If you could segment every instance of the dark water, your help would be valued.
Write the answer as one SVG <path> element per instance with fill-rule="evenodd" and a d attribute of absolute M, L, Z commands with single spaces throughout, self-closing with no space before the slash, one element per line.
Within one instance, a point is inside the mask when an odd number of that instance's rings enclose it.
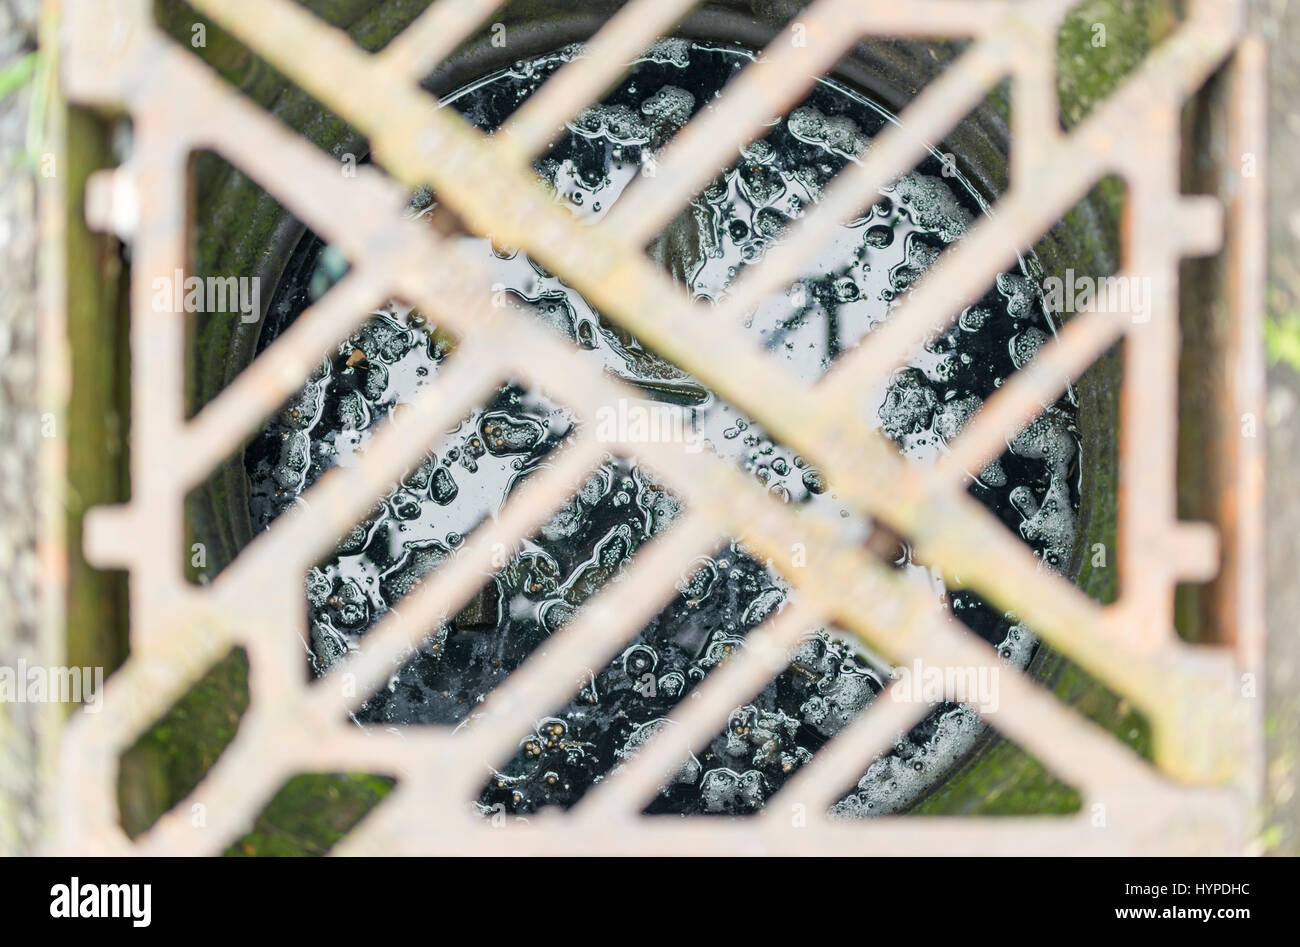
<path fill-rule="evenodd" d="M 627 457 L 610 456 L 537 536 L 502 555 L 502 567 L 475 600 L 423 646 L 355 716 L 361 724 L 456 724 L 483 698 L 679 512 L 679 502 Z M 789 585 L 732 544 L 684 568 L 678 594 L 614 661 L 574 683 L 574 698 L 522 737 L 518 753 L 487 778 L 480 802 L 486 812 L 527 813 L 545 805 L 569 805 L 653 734 L 676 703 L 792 593 Z M 509 384 L 450 433 L 306 579 L 311 631 L 307 657 L 318 672 L 364 642 L 364 632 L 457 547 L 575 428 L 572 414 L 540 393 Z M 810 383 L 881 321 L 942 251 L 983 211 L 980 200 L 935 156 L 892 187 L 835 237 L 801 279 L 755 311 L 746 328 L 787 368 Z M 720 299 L 743 270 L 756 265 L 828 182 L 892 117 L 849 90 L 826 81 L 711 185 L 651 247 L 651 253 L 701 299 Z M 264 529 L 327 468 L 352 463 L 380 422 L 402 409 L 454 353 L 419 313 L 390 304 L 327 360 L 246 452 L 255 528 Z M 646 391 L 647 402 L 630 410 L 678 422 L 673 435 L 738 464 L 785 502 L 815 507 L 839 520 L 848 540 L 865 541 L 871 526 L 847 510 L 811 465 L 592 309 L 580 295 L 521 252 L 465 237 L 466 247 L 483 258 L 507 303 L 545 321 L 597 364 Z M 785 670 L 688 761 L 650 807 L 657 812 L 751 812 L 884 687 L 892 669 L 857 640 L 830 627 L 810 631 Z M 602 104 L 584 112 L 536 166 L 556 198 L 581 219 L 599 220 L 635 178 L 655 172 L 654 153 L 750 59 L 744 51 L 669 40 L 659 43 Z M 932 463 L 984 399 L 1052 334 L 1028 261 L 1007 274 L 948 331 L 915 350 L 908 366 L 881 387 L 875 423 L 916 464 Z M 1065 569 L 1073 546 L 1078 468 L 1073 404 L 1068 397 L 1054 406 L 975 479 L 970 490 L 1024 537 L 1049 568 Z M 943 705 L 876 764 L 835 809 L 845 816 L 895 811 L 909 804 L 969 747 L 981 726 L 966 707 Z M 1018 667 L 1027 663 L 1035 643 L 1030 632 L 965 592 L 948 593 L 903 543 L 896 562 Z M 481 128 L 494 129 L 574 48 L 497 73 L 449 98 L 451 104 Z M 294 288 L 281 293 L 264 345 L 338 274 L 335 255 L 309 244 Z M 409 214 L 417 221 L 434 210 L 433 194 L 416 194 Z"/>

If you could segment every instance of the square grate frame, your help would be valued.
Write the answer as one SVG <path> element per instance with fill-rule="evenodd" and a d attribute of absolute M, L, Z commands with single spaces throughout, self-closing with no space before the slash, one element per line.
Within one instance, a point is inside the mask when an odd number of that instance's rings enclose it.
<path fill-rule="evenodd" d="M 640 180 L 596 227 L 579 226 L 543 193 L 528 165 L 563 123 L 595 98 L 696 0 L 632 0 L 490 140 L 434 101 L 418 81 L 499 8 L 502 0 L 439 0 L 375 55 L 290 0 L 191 0 L 191 4 L 368 137 L 388 176 L 368 166 L 345 178 L 337 162 L 245 100 L 154 26 L 149 0 L 48 0 L 59 18 L 63 92 L 72 101 L 127 110 L 136 128 L 131 162 L 91 177 L 84 196 L 88 223 L 131 242 L 131 500 L 87 515 L 83 549 L 93 564 L 130 573 L 130 658 L 107 682 L 101 713 L 74 715 L 59 738 L 52 849 L 77 854 L 217 854 L 239 837 L 285 780 L 298 773 L 367 770 L 397 776 L 398 787 L 333 849 L 336 853 L 741 853 L 1240 852 L 1248 845 L 1259 776 L 1260 708 L 1242 683 L 1258 676 L 1262 651 L 1259 446 L 1243 437 L 1233 460 L 1231 531 L 1176 519 L 1178 267 L 1183 257 L 1225 253 L 1233 340 L 1228 416 L 1259 416 L 1263 173 L 1244 177 L 1227 202 L 1179 191 L 1180 109 L 1217 69 L 1229 69 L 1228 154 L 1263 156 L 1263 49 L 1245 30 L 1243 0 L 1192 0 L 1180 25 L 1071 133 L 1059 129 L 1055 93 L 1056 30 L 1076 0 L 817 0 L 663 152 L 656 176 Z M 1147 762 L 946 621 L 933 600 L 862 550 L 837 544 L 833 525 L 782 505 L 720 459 L 663 443 L 634 448 L 686 504 L 683 516 L 485 700 L 468 730 L 362 731 L 345 714 L 387 679 L 393 662 L 476 593 L 498 543 L 508 548 L 542 524 L 611 446 L 582 433 L 368 636 L 366 648 L 309 685 L 301 676 L 301 575 L 360 517 L 386 485 L 506 377 L 542 388 L 582 417 L 635 392 L 579 361 L 567 345 L 521 315 L 490 306 L 488 281 L 445 237 L 401 223 L 410 187 L 431 185 L 466 228 L 526 250 L 612 318 L 813 461 L 849 504 L 913 540 L 918 558 L 1029 624 L 1047 642 L 1143 711 L 1153 726 L 1154 762 Z M 322 351 L 274 344 L 193 419 L 183 417 L 184 319 L 151 310 L 152 277 L 187 268 L 189 157 L 207 148 L 236 166 L 355 263 L 347 277 L 299 318 L 319 340 L 345 337 L 382 300 L 397 295 L 434 315 L 460 338 L 457 357 L 400 423 L 378 432 L 360 467 L 329 472 L 305 496 L 318 515 L 282 517 L 207 587 L 190 586 L 181 569 L 184 497 L 299 386 Z M 899 664 L 1002 668 L 999 708 L 984 718 L 1084 796 L 1078 815 L 1012 818 L 888 817 L 848 824 L 818 813 L 930 707 L 881 697 L 831 741 L 751 819 L 664 820 L 639 815 L 665 772 L 773 675 L 802 631 L 832 618 Z M 497 831 L 470 810 L 482 776 L 588 667 L 599 666 L 659 610 L 685 563 L 732 535 L 773 565 L 802 593 L 698 687 L 636 759 L 594 787 L 577 807 Z M 889 128 L 707 320 L 641 249 L 770 116 L 794 106 L 813 80 L 866 36 L 969 36 L 971 45 L 899 114 L 910 135 Z M 1005 78 L 1012 88 L 1010 187 L 989 215 L 949 251 L 884 325 L 811 387 L 794 380 L 738 332 L 745 311 L 787 282 L 833 228 L 923 156 L 918 139 L 939 140 Z M 1110 173 L 1128 183 L 1120 276 L 1149 276 L 1156 286 L 1149 320 L 1103 311 L 1081 312 L 980 410 L 935 469 L 916 471 L 861 420 L 864 395 L 937 325 Z M 1117 340 L 1127 362 L 1121 397 L 1118 600 L 1104 607 L 1038 564 L 1026 547 L 962 490 L 964 474 L 999 454 L 1006 438 Z M 231 646 L 250 657 L 250 703 L 235 739 L 192 794 L 133 841 L 118 824 L 118 757 Z M 1174 586 L 1215 577 L 1227 588 L 1220 643 L 1192 646 L 1173 630 Z M 57 271 L 46 276 L 43 351 L 47 405 L 65 403 L 69 384 Z M 62 595 L 62 540 L 46 527 L 47 595 Z M 235 604 L 258 600 L 258 614 L 231 623 Z M 51 446 L 45 469 L 61 483 L 59 446 Z M 196 804 L 208 814 L 201 830 L 188 817 Z M 808 568 L 793 568 L 793 549 L 806 549 Z"/>

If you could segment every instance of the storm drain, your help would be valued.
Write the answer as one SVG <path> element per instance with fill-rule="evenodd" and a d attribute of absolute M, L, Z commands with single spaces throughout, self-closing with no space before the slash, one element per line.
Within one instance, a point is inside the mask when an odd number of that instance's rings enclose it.
<path fill-rule="evenodd" d="M 221 850 L 290 775 L 362 769 L 394 776 L 398 788 L 342 842 L 339 851 L 987 850 L 991 846 L 1117 851 L 1156 835 L 1171 847 L 1234 848 L 1244 837 L 1255 731 L 1248 688 L 1259 645 L 1243 552 L 1253 540 L 1242 517 L 1219 544 L 1209 525 L 1178 522 L 1174 474 L 1179 258 L 1216 251 L 1222 229 L 1236 277 L 1225 297 L 1243 328 L 1256 301 L 1247 268 L 1257 177 L 1244 177 L 1225 221 L 1217 198 L 1183 196 L 1175 168 L 1181 104 L 1231 55 L 1234 83 L 1258 77 L 1254 47 L 1237 50 L 1238 5 L 1200 2 L 1109 100 L 1067 136 L 1058 129 L 1051 79 L 1059 22 L 1072 3 L 812 4 L 759 54 L 735 43 L 656 39 L 692 4 L 629 3 L 587 44 L 519 61 L 435 102 L 414 84 L 497 6 L 437 4 L 374 56 L 294 4 L 206 0 L 198 8 L 369 137 L 377 163 L 343 167 L 250 106 L 153 26 L 143 3 L 69 3 L 65 82 L 73 98 L 125 100 L 136 122 L 132 164 L 91 181 L 90 214 L 132 242 L 132 501 L 87 520 L 87 554 L 132 572 L 131 657 L 113 677 L 104 715 L 78 717 L 63 737 L 62 844 L 153 852 Z M 317 234 L 292 295 L 320 298 L 307 308 L 273 304 L 256 359 L 191 420 L 180 414 L 185 325 L 150 309 L 154 276 L 185 271 L 188 154 L 209 148 L 244 170 Z M 190 797 L 130 843 L 112 805 L 116 757 L 231 644 L 249 653 L 251 702 L 237 736 Z M 1115 549 L 1120 597 L 1102 607 L 1070 582 L 1083 556 L 1076 519 L 1083 488 L 1079 401 L 1067 382 L 1121 339 L 1124 357 Z M 903 811 L 965 761 L 987 723 L 1080 793 L 1074 814 L 1017 824 L 859 818 Z M 1109 173 L 1129 187 L 1118 284 L 1139 287 L 1119 305 L 1098 298 L 1044 297 L 1045 268 L 1027 247 Z M 844 81 L 799 79 L 829 70 L 864 34 L 932 33 L 938 25 L 974 39 L 898 118 Z M 190 586 L 178 565 L 184 495 L 253 434 L 245 456 L 255 537 L 210 585 Z M 1013 105 L 1010 186 L 993 204 L 934 141 L 1007 76 Z M 1152 758 L 1147 761 L 1022 674 L 1039 647 L 1065 656 L 1149 720 Z M 1174 585 L 1214 577 L 1222 558 L 1229 582 L 1218 643 L 1189 645 L 1173 632 Z M 1255 117 L 1240 94 L 1227 110 L 1230 140 L 1247 154 Z M 1248 500 L 1258 471 L 1240 447 L 1232 475 Z M 656 820 L 662 814 L 755 814 L 747 820 Z M 1248 416 L 1254 392 L 1239 382 L 1228 414 Z"/>

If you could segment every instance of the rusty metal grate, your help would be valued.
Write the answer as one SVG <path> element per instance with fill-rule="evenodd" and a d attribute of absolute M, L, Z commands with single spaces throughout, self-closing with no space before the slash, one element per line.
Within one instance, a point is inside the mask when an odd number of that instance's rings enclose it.
<path fill-rule="evenodd" d="M 1254 559 L 1259 462 L 1246 443 L 1235 467 L 1243 527 L 1224 539 L 1235 613 L 1220 645 L 1190 646 L 1173 631 L 1173 587 L 1218 573 L 1221 544 L 1210 525 L 1177 521 L 1175 482 L 1179 260 L 1224 249 L 1235 276 L 1228 295 L 1240 352 L 1251 352 L 1258 301 L 1260 178 L 1245 178 L 1229 205 L 1179 192 L 1180 108 L 1213 72 L 1232 62 L 1231 153 L 1258 152 L 1260 48 L 1244 38 L 1242 2 L 1193 0 L 1183 23 L 1071 134 L 1058 128 L 1054 78 L 1057 30 L 1072 0 L 819 0 L 663 152 L 656 176 L 638 181 L 600 226 L 580 227 L 541 190 L 528 164 L 560 127 L 693 5 L 692 0 L 631 1 L 490 140 L 432 99 L 417 81 L 500 7 L 500 0 L 441 0 L 373 56 L 290 0 L 192 0 L 192 4 L 367 136 L 381 165 L 344 178 L 335 162 L 238 95 L 154 25 L 148 0 L 64 0 L 64 91 L 74 101 L 124 105 L 135 123 L 132 163 L 92 178 L 86 200 L 90 222 L 131 239 L 131 501 L 91 511 L 84 546 L 96 565 L 130 570 L 131 657 L 108 681 L 102 713 L 77 716 L 62 735 L 56 842 L 63 851 L 217 853 L 239 835 L 283 782 L 295 773 L 367 770 L 398 775 L 398 788 L 337 846 L 336 852 L 904 852 L 1241 850 L 1248 837 L 1259 721 L 1240 680 L 1258 669 L 1261 647 Z M 394 658 L 452 615 L 479 589 L 497 542 L 510 547 L 543 523 L 609 447 L 581 434 L 367 637 L 367 647 L 309 685 L 301 679 L 302 577 L 399 473 L 507 377 L 542 388 L 584 418 L 634 392 L 578 359 L 564 342 L 522 315 L 490 306 L 486 280 L 449 240 L 400 222 L 410 186 L 431 185 L 467 228 L 524 249 L 608 315 L 817 464 L 848 503 L 913 541 L 918 557 L 1027 624 L 1148 716 L 1155 741 L 1154 766 L 1019 673 L 1003 670 L 999 709 L 987 721 L 1084 794 L 1079 815 L 1016 819 L 888 818 L 845 824 L 817 814 L 929 707 L 880 698 L 815 756 L 752 820 L 658 820 L 639 815 L 666 769 L 718 729 L 729 711 L 783 667 L 790 644 L 817 621 L 835 619 L 895 662 L 977 667 L 997 665 L 995 650 L 946 621 L 935 602 L 865 551 L 836 543 L 834 525 L 786 507 L 717 456 L 639 442 L 634 450 L 686 503 L 683 518 L 639 554 L 626 581 L 607 587 L 486 700 L 467 731 L 362 732 L 344 713 L 386 680 Z M 576 675 L 607 660 L 663 604 L 684 564 L 734 535 L 802 593 L 704 682 L 635 760 L 595 787 L 575 809 L 497 832 L 468 811 L 487 766 L 507 756 L 531 722 L 568 697 Z M 862 36 L 970 36 L 970 47 L 901 114 L 912 135 L 889 129 L 708 318 L 640 249 L 770 116 L 786 110 Z M 787 281 L 836 226 L 924 156 L 917 139 L 939 140 L 1002 79 L 1012 83 L 1011 189 L 877 331 L 812 388 L 793 379 L 738 332 L 744 312 Z M 944 324 L 1106 174 L 1129 184 L 1121 274 L 1153 279 L 1151 318 L 1085 311 L 982 408 L 938 467 L 918 472 L 862 421 L 865 396 L 935 324 Z M 209 587 L 192 587 L 182 574 L 183 497 L 301 384 L 320 354 L 390 296 L 434 314 L 460 339 L 458 355 L 402 422 L 378 433 L 359 467 L 329 472 L 306 496 L 316 516 L 287 516 L 255 540 Z M 236 165 L 354 262 L 351 272 L 192 421 L 183 416 L 184 321 L 150 310 L 151 277 L 186 268 L 188 160 L 206 148 Z M 1121 338 L 1127 369 L 1122 397 L 1119 601 L 1105 608 L 1038 564 L 1029 550 L 962 490 L 963 470 L 979 469 L 1074 376 Z M 119 827 L 115 787 L 118 756 L 231 645 L 249 653 L 251 703 L 235 740 L 191 796 L 132 843 Z M 1241 415 L 1256 410 L 1249 370 L 1232 394 Z M 233 606 L 251 599 L 261 608 L 232 622 Z M 204 804 L 207 827 L 192 828 L 189 811 Z M 1105 832 L 1091 818 L 1096 804 L 1107 807 Z M 811 568 L 792 567 L 799 546 Z"/>

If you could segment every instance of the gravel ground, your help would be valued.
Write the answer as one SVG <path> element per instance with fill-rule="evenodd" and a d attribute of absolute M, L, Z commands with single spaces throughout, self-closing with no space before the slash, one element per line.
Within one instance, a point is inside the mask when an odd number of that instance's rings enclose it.
<path fill-rule="evenodd" d="M 12 666 L 19 658 L 42 664 L 37 644 L 37 568 L 34 550 L 36 526 L 34 461 L 39 433 L 36 398 L 35 319 L 35 182 L 25 158 L 30 89 L 25 88 L 0 100 L 0 291 L 0 520 L 4 525 L 0 532 L 0 665 Z M 31 850 L 36 838 L 34 718 L 30 710 L 41 705 L 0 704 L 0 855 Z M 0 0 L 0 71 L 8 67 L 32 49 L 39 0 Z"/>

